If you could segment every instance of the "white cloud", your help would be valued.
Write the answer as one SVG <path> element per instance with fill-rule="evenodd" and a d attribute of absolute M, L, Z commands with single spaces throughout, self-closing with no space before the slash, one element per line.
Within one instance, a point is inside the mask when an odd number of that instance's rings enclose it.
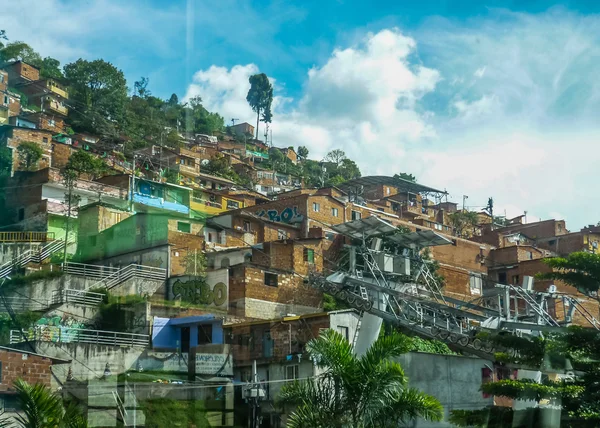
<path fill-rule="evenodd" d="M 486 67 L 484 66 L 479 68 L 474 72 L 474 76 L 478 78 L 482 78 L 484 76 L 486 69 Z"/>
<path fill-rule="evenodd" d="M 424 95 L 433 91 L 440 78 L 438 71 L 423 66 L 410 64 L 409 56 L 415 50 L 415 40 L 403 35 L 396 28 L 366 35 L 360 44 L 342 49 L 336 49 L 324 65 L 310 69 L 301 99 L 290 108 L 290 99 L 276 95 L 274 102 L 274 121 L 272 125 L 275 145 L 287 146 L 307 145 L 313 158 L 321 158 L 332 148 L 342 148 L 352 159 L 361 159 L 361 169 L 374 173 L 386 168 L 389 159 L 404 156 L 406 146 L 436 135 L 428 120 L 429 114 L 418 111 L 417 104 Z M 219 111 L 228 121 L 231 116 L 250 122 L 254 116 L 244 99 L 249 88 L 248 77 L 259 70 L 254 64 L 228 68 L 214 67 L 197 72 L 187 95 L 201 94 L 207 108 Z"/>

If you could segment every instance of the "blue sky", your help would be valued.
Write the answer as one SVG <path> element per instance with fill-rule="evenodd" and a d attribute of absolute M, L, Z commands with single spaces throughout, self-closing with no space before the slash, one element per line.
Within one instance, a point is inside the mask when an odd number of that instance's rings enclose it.
<path fill-rule="evenodd" d="M 1 25 L 11 40 L 25 40 L 44 55 L 52 55 L 65 63 L 81 58 L 110 60 L 125 72 L 130 85 L 141 76 L 149 76 L 152 93 L 160 97 L 201 95 L 207 108 L 220 112 L 228 122 L 233 117 L 253 122 L 253 115 L 244 100 L 250 74 L 264 71 L 275 84 L 274 144 L 282 146 L 307 145 L 315 159 L 338 147 L 358 162 L 364 174 L 391 174 L 401 171 L 413 172 L 423 183 L 447 189 L 456 202 L 469 195 L 468 204 L 475 209 L 493 196 L 500 211 L 510 216 L 528 212 L 528 219 L 565 218 L 572 230 L 600 220 L 600 198 L 595 186 L 595 172 L 600 161 L 597 119 L 600 107 L 600 19 L 598 2 L 490 1 L 363 2 L 343 0 L 301 1 L 193 1 L 101 0 L 73 1 L 51 0 L 0 0 Z"/>

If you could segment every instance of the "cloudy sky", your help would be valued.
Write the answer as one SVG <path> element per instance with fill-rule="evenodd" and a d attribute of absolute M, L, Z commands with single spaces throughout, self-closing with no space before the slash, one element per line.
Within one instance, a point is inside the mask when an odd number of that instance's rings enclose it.
<path fill-rule="evenodd" d="M 66 63 L 80 58 L 109 60 L 124 71 L 131 87 L 140 76 L 149 76 L 152 93 L 165 98 L 176 92 L 180 97 L 200 95 L 208 109 L 218 111 L 228 121 L 234 117 L 251 123 L 256 120 L 245 100 L 250 75 L 264 71 L 275 84 L 273 140 L 277 146 L 307 145 L 313 158 L 319 159 L 332 149 L 339 148 L 358 163 L 364 175 L 413 172 L 421 183 L 447 190 L 457 203 L 468 194 L 467 205 L 478 210 L 492 195 L 498 211 L 513 216 L 528 211 L 527 220 L 564 218 L 571 230 L 600 221 L 600 195 L 595 174 L 600 164 L 599 129 L 600 93 L 600 2 L 573 1 L 560 4 L 535 0 L 503 1 L 431 0 L 423 2 L 324 0 L 287 1 L 181 0 L 176 1 L 120 0 L 0 0 L 0 29 L 5 29 L 10 40 L 24 40 L 45 56 L 50 55 Z"/>

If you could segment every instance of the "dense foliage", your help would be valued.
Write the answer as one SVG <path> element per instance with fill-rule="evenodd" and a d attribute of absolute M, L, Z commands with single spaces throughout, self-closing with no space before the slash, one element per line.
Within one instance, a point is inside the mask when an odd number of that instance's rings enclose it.
<path fill-rule="evenodd" d="M 437 421 L 441 420 L 443 413 L 442 406 L 436 399 L 408 386 L 408 381 L 401 366 L 393 358 L 410 350 L 411 339 L 395 334 L 379 337 L 362 357 L 354 355 L 351 344 L 339 333 L 328 329 L 319 337 L 310 341 L 307 345 L 308 352 L 315 363 L 322 370 L 322 374 L 315 378 L 286 384 L 281 391 L 281 402 L 297 406 L 288 419 L 288 427 L 351 427 L 355 428 L 378 427 L 395 427 L 420 417 L 428 420 Z"/>

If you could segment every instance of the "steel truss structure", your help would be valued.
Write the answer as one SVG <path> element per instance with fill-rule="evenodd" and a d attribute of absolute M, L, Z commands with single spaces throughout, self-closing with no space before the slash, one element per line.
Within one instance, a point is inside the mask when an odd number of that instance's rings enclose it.
<path fill-rule="evenodd" d="M 486 358 L 493 358 L 493 352 L 507 352 L 476 336 L 480 332 L 503 332 L 507 334 L 539 336 L 547 332 L 559 332 L 572 322 L 574 313 L 578 311 L 593 327 L 600 330 L 600 323 L 572 296 L 557 293 L 539 292 L 512 285 L 496 284 L 482 289 L 482 296 L 470 301 L 464 301 L 444 295 L 440 284 L 430 267 L 431 262 L 423 257 L 423 250 L 427 247 L 452 244 L 451 240 L 432 231 L 425 231 L 402 234 L 385 221 L 375 216 L 364 219 L 356 220 L 332 227 L 338 232 L 350 238 L 353 242 L 348 248 L 348 262 L 345 267 L 327 277 L 312 271 L 306 281 L 312 286 L 333 295 L 361 312 L 361 321 L 366 313 L 408 329 L 422 336 L 441 340 L 467 352 Z M 557 319 L 550 314 L 548 307 L 559 299 L 566 309 L 564 319 Z M 374 342 L 379 331 L 365 332 L 360 327 L 352 343 L 356 344 L 362 334 L 369 334 Z M 395 244 L 395 254 L 383 251 L 385 242 Z"/>

